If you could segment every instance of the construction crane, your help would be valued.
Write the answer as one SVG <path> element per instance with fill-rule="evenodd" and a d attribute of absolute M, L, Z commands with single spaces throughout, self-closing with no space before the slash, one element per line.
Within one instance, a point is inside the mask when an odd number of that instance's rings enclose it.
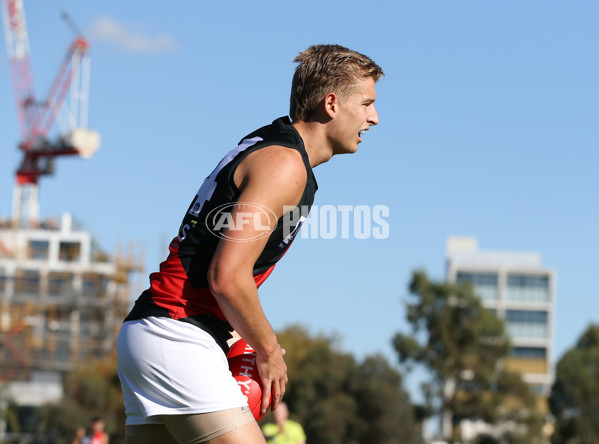
<path fill-rule="evenodd" d="M 9 60 L 20 129 L 20 140 L 18 147 L 23 153 L 23 158 L 16 171 L 16 180 L 13 201 L 13 223 L 19 227 L 37 224 L 39 215 L 39 177 L 54 174 L 54 160 L 60 156 L 69 156 L 90 157 L 100 146 L 100 137 L 98 133 L 87 128 L 89 87 L 89 42 L 79 34 L 71 44 L 46 97 L 43 101 L 36 100 L 28 34 L 22 0 L 2 0 L 2 13 Z M 63 126 L 57 140 L 49 141 L 49 135 L 56 121 L 66 116 L 66 125 Z M 70 99 L 69 105 L 64 102 L 68 95 Z M 62 17 L 68 20 L 68 16 L 64 12 Z"/>

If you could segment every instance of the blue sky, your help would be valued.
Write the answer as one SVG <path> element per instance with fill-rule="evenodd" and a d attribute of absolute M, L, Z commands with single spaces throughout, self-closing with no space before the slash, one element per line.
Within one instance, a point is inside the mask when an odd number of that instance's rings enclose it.
<path fill-rule="evenodd" d="M 301 322 L 314 333 L 338 334 L 343 349 L 360 358 L 377 351 L 394 361 L 390 340 L 396 331 L 406 328 L 404 307 L 411 271 L 422 267 L 436 280 L 444 277 L 445 241 L 450 234 L 476 236 L 483 250 L 537 251 L 543 255 L 543 263 L 557 271 L 556 359 L 576 340 L 590 322 L 599 322 L 597 273 L 599 269 L 599 86 L 598 29 L 599 3 L 592 1 L 383 1 L 372 3 L 345 1 L 176 2 L 92 2 L 25 0 L 38 97 L 45 93 L 74 34 L 60 18 L 59 7 L 64 7 L 92 42 L 90 126 L 102 134 L 102 146 L 92 159 L 59 159 L 55 177 L 41 179 L 41 215 L 51 217 L 70 210 L 109 250 L 133 242 L 145 245 L 147 273 L 156 269 L 194 193 L 218 161 L 244 135 L 286 113 L 295 54 L 313 43 L 338 43 L 370 55 L 387 73 L 377 86 L 380 125 L 368 133 L 357 154 L 339 157 L 314 169 L 319 183 L 316 205 L 388 205 L 390 236 L 386 239 L 298 239 L 261 290 L 263 306 L 275 329 Z M 16 148 L 18 132 L 6 51 L 0 54 L 0 216 L 11 212 L 13 173 L 21 157 Z M 148 283 L 144 273 L 140 285 Z"/>

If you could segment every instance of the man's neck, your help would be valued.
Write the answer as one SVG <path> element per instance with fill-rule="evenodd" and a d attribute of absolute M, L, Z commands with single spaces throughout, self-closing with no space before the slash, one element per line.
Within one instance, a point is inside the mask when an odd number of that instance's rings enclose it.
<path fill-rule="evenodd" d="M 326 124 L 315 121 L 307 122 L 301 121 L 297 121 L 292 123 L 293 126 L 298 132 L 302 138 L 310 163 L 311 167 L 315 167 L 330 160 L 332 156 L 332 149 L 327 139 L 326 132 Z"/>

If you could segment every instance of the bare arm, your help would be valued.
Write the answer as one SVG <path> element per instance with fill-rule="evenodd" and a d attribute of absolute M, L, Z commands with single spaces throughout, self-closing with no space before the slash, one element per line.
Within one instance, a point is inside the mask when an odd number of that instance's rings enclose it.
<path fill-rule="evenodd" d="M 243 226 L 243 229 L 227 231 L 227 239 L 223 239 L 219 244 L 209 270 L 208 277 L 211 290 L 228 321 L 239 334 L 256 350 L 258 367 L 264 386 L 262 409 L 265 411 L 272 393 L 274 410 L 284 394 L 287 381 L 286 366 L 283 357 L 283 351 L 279 345 L 275 334 L 263 311 L 253 276 L 253 266 L 265 247 L 268 236 L 259 238 L 259 228 L 250 223 Z M 240 164 L 235 174 L 235 181 L 241 191 L 239 202 L 249 202 L 271 209 L 276 216 L 275 220 L 260 219 L 260 225 L 268 225 L 273 229 L 277 219 L 282 216 L 284 206 L 297 205 L 303 192 L 307 178 L 305 167 L 298 152 L 280 147 L 268 147 L 251 154 Z M 232 215 L 236 221 L 237 208 Z M 246 240 L 256 237 L 252 242 Z"/>
<path fill-rule="evenodd" d="M 76 436 L 72 442 L 72 444 L 81 444 L 82 440 L 85 435 L 85 429 L 83 428 L 79 428 L 76 433 Z"/>

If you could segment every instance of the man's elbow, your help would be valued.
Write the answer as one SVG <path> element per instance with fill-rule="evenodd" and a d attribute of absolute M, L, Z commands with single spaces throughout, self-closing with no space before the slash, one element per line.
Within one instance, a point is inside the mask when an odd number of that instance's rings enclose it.
<path fill-rule="evenodd" d="M 237 293 L 240 284 L 238 281 L 239 273 L 236 273 L 226 267 L 219 267 L 218 265 L 212 264 L 209 269 L 207 274 L 209 288 L 212 294 L 219 298 L 229 298 Z"/>
<path fill-rule="evenodd" d="M 218 267 L 213 264 L 209 267 L 207 277 L 209 288 L 212 294 L 216 296 L 220 296 L 227 291 L 227 281 L 224 277 L 222 272 L 220 271 Z"/>

